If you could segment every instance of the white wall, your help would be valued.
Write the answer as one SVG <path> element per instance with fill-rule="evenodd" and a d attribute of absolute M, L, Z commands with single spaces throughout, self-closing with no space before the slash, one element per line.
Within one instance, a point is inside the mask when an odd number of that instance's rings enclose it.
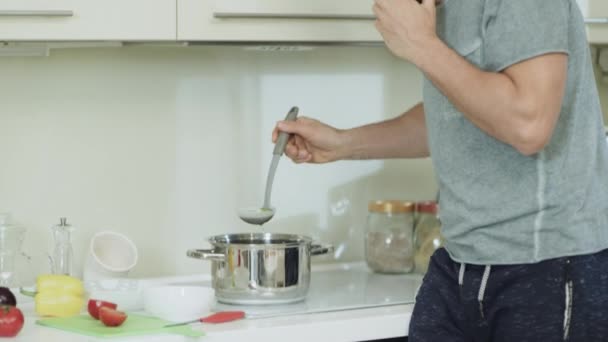
<path fill-rule="evenodd" d="M 421 76 L 413 67 L 376 48 L 325 48 L 300 53 L 247 51 L 237 47 L 211 48 L 128 47 L 119 49 L 56 50 L 49 58 L 0 58 L 0 106 L 0 211 L 10 211 L 16 220 L 27 228 L 24 250 L 32 256 L 31 269 L 20 274 L 27 283 L 39 272 L 48 272 L 47 253 L 50 247 L 50 227 L 63 215 L 77 227 L 74 240 L 76 270 L 81 271 L 88 240 L 99 229 L 117 230 L 132 238 L 140 250 L 140 259 L 134 277 L 207 271 L 209 264 L 185 258 L 186 249 L 206 247 L 205 239 L 211 235 L 260 230 L 240 222 L 235 213 L 236 207 L 261 203 L 265 177 L 272 150 L 270 134 L 275 122 L 283 117 L 291 105 L 299 105 L 303 114 L 345 128 L 390 117 L 421 100 Z M 339 247 L 335 257 L 341 260 L 362 260 L 362 241 L 368 200 L 381 198 L 426 199 L 434 197 L 435 187 L 430 160 L 349 162 L 318 166 L 296 166 L 285 158 L 279 166 L 273 196 L 278 215 L 265 227 L 266 231 L 306 234 Z"/>

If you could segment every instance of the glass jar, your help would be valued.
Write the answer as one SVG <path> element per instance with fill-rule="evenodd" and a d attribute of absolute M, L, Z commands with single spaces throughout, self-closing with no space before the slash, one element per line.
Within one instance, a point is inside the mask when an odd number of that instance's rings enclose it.
<path fill-rule="evenodd" d="M 376 272 L 385 273 L 406 273 L 411 272 L 414 268 L 414 258 L 415 254 L 414 241 L 414 217 L 415 207 L 414 203 L 405 201 L 371 201 L 368 206 L 368 214 L 365 238 L 365 249 L 366 261 L 370 269 Z"/>
<path fill-rule="evenodd" d="M 15 287 L 19 285 L 17 277 L 18 270 L 16 266 L 17 258 L 24 255 L 21 250 L 25 235 L 25 228 L 10 223 L 10 216 L 7 214 L 0 214 L 0 286 L 7 287 Z"/>
<path fill-rule="evenodd" d="M 444 245 L 444 240 L 441 234 L 441 223 L 438 216 L 438 205 L 434 202 L 421 202 L 417 204 L 417 217 L 415 229 L 415 246 L 416 250 L 415 263 L 415 268 L 417 273 L 426 273 L 430 259 L 433 253 Z"/>

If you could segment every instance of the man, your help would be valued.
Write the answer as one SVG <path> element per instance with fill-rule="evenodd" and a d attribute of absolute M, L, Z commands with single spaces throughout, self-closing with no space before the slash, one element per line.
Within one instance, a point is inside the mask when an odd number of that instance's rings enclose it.
<path fill-rule="evenodd" d="M 376 0 L 373 9 L 377 17 L 376 26 L 387 46 L 395 55 L 416 65 L 425 75 L 424 101 L 395 119 L 347 130 L 339 130 L 309 118 L 301 118 L 295 123 L 279 122 L 273 136 L 279 131 L 295 133 L 285 152 L 297 163 L 323 163 L 343 159 L 399 158 L 432 157 L 441 194 L 441 215 L 446 246 L 435 253 L 418 295 L 409 330 L 410 341 L 608 341 L 608 151 L 604 138 L 602 118 L 582 16 L 574 0 L 446 0 L 437 8 L 434 0 Z"/>

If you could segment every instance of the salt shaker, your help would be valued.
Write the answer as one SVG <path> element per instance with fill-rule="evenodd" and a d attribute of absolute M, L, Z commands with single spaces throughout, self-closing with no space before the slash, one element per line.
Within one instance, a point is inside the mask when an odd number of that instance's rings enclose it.
<path fill-rule="evenodd" d="M 72 271 L 73 251 L 71 241 L 71 234 L 73 230 L 72 226 L 68 224 L 66 218 L 60 218 L 60 224 L 56 225 L 51 228 L 54 240 L 54 248 L 51 259 L 52 274 L 72 275 Z"/>

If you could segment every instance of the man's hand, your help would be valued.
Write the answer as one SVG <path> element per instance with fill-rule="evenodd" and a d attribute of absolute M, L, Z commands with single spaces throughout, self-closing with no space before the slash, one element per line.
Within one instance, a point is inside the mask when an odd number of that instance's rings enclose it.
<path fill-rule="evenodd" d="M 282 121 L 278 123 L 273 132 L 272 137 L 273 143 L 276 143 L 278 136 L 280 132 L 285 132 L 293 134 L 288 142 L 284 153 L 296 163 L 325 163 L 335 161 L 346 157 L 347 141 L 342 131 L 313 119 L 305 117 L 300 117 L 295 121 Z"/>
<path fill-rule="evenodd" d="M 377 19 L 376 27 L 383 37 L 386 44 L 392 53 L 413 63 L 418 65 L 417 61 L 423 56 L 423 51 L 428 42 L 437 39 L 436 30 L 436 7 L 435 0 L 422 0 L 420 5 L 417 1 L 411 0 L 376 0 L 373 9 Z"/>

